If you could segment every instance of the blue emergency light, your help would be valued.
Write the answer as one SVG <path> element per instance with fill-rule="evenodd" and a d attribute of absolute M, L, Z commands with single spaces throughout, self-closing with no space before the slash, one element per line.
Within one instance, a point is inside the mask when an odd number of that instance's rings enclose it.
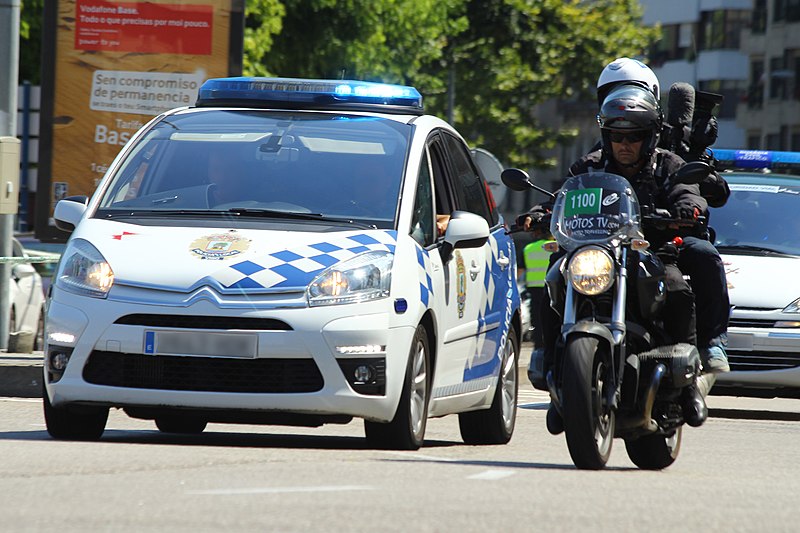
<path fill-rule="evenodd" d="M 217 107 L 228 106 L 289 109 L 338 110 L 357 110 L 377 112 L 411 114 L 421 115 L 423 111 L 421 94 L 413 87 L 351 80 L 321 80 L 286 78 L 240 77 L 209 79 L 200 87 L 196 107 Z"/>
<path fill-rule="evenodd" d="M 795 174 L 800 172 L 800 152 L 793 152 L 757 150 L 714 149 L 713 156 L 718 162 L 716 166 L 720 170 L 758 170 L 781 171 Z"/>

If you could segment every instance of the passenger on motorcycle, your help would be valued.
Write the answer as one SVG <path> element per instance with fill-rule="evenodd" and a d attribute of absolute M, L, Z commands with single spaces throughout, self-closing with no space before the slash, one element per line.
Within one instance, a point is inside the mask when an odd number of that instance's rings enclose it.
<path fill-rule="evenodd" d="M 705 372 L 717 373 L 730 371 L 725 348 L 727 344 L 727 330 L 730 308 L 725 271 L 720 255 L 711 242 L 704 236 L 689 236 L 684 239 L 678 266 L 690 279 L 696 302 L 696 315 L 698 344 Z M 713 164 L 713 159 L 706 149 L 715 142 L 717 137 L 717 121 L 710 112 L 714 105 L 711 93 L 697 93 L 693 110 L 688 110 L 692 118 L 691 128 L 676 154 L 686 161 L 702 160 Z M 638 85 L 651 91 L 658 102 L 661 93 L 658 79 L 651 69 L 638 60 L 622 57 L 611 62 L 602 70 L 597 83 L 598 105 L 602 104 L 610 91 L 622 85 Z M 723 207 L 730 194 L 730 190 L 724 178 L 714 171 L 700 185 L 700 193 L 711 207 Z M 670 143 L 663 142 L 666 136 L 662 133 L 660 146 L 665 149 Z M 686 111 L 671 103 L 670 111 Z M 702 215 L 708 217 L 707 209 Z M 662 121 L 661 132 L 665 128 Z"/>
<path fill-rule="evenodd" d="M 680 157 L 657 147 L 663 119 L 659 104 L 651 91 L 639 85 L 621 85 L 611 91 L 603 102 L 598 117 L 602 138 L 602 148 L 588 154 L 573 164 L 570 169 L 570 175 L 604 171 L 624 176 L 633 185 L 640 205 L 667 209 L 673 216 L 694 221 L 707 210 L 707 201 L 700 195 L 699 185 L 673 184 L 663 187 L 668 177 L 686 163 Z M 667 276 L 667 296 L 664 314 L 664 328 L 675 342 L 683 342 L 696 345 L 698 339 L 695 316 L 695 296 L 680 267 L 687 259 L 681 259 L 676 246 L 672 241 L 673 237 L 692 238 L 691 230 L 666 230 L 648 229 L 644 235 L 665 264 Z M 552 366 L 552 360 L 560 328 L 560 319 L 548 305 L 542 312 L 544 344 L 544 377 Z M 702 424 L 707 415 L 705 402 L 694 386 L 690 388 L 683 403 L 684 417 L 689 424 L 695 426 Z M 538 205 L 520 220 L 526 229 L 537 223 L 549 223 L 549 205 Z M 692 255 L 694 261 L 709 260 L 713 255 Z M 551 256 L 551 266 L 562 254 L 556 253 Z M 693 265 L 699 268 L 710 268 L 706 265 Z"/>

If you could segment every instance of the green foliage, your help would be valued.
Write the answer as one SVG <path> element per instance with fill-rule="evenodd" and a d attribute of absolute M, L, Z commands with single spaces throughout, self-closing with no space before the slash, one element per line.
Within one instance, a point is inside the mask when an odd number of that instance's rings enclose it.
<path fill-rule="evenodd" d="M 41 80 L 42 23 L 43 13 L 43 0 L 22 0 L 21 4 L 20 23 L 19 64 L 19 82 L 29 81 L 33 84 L 39 84 Z"/>
<path fill-rule="evenodd" d="M 275 33 L 268 53 L 261 53 L 262 64 L 248 71 L 291 77 L 360 79 L 414 85 L 423 95 L 427 112 L 451 119 L 471 145 L 485 147 L 507 164 L 525 167 L 553 165 L 540 154 L 577 134 L 571 130 L 556 131 L 534 119 L 533 108 L 549 99 L 571 100 L 593 98 L 595 82 L 604 65 L 618 56 L 640 56 L 657 36 L 657 30 L 640 26 L 641 8 L 637 0 L 381 0 L 284 0 L 285 12 L 280 33 Z M 456 102 L 451 110 L 450 97 Z"/>
<path fill-rule="evenodd" d="M 273 44 L 273 36 L 280 33 L 282 29 L 282 20 L 285 14 L 285 6 L 278 0 L 247 0 L 245 12 L 246 20 L 245 24 L 244 37 L 243 74 L 247 76 L 264 76 L 270 74 L 264 63 L 266 54 L 270 51 Z"/>

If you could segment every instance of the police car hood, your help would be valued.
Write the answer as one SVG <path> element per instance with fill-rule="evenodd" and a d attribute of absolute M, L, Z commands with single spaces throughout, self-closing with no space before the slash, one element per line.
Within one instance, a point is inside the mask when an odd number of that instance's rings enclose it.
<path fill-rule="evenodd" d="M 82 222 L 73 237 L 87 239 L 97 248 L 112 268 L 116 284 L 151 287 L 177 291 L 191 291 L 203 286 L 211 286 L 223 292 L 244 290 L 258 292 L 302 290 L 325 269 L 367 251 L 395 251 L 396 232 L 387 230 L 366 230 L 323 232 L 306 232 L 216 228 L 145 226 L 90 219 Z"/>
<path fill-rule="evenodd" d="M 783 309 L 800 296 L 800 278 L 796 277 L 800 269 L 800 257 L 721 254 L 725 268 L 731 304 L 740 307 L 778 309 Z"/>

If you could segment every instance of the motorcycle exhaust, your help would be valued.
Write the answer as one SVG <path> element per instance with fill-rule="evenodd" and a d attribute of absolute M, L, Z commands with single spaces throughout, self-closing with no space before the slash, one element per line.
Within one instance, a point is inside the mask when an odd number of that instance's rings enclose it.
<path fill-rule="evenodd" d="M 658 425 L 652 418 L 652 412 L 658 389 L 663 378 L 667 371 L 666 366 L 662 363 L 657 363 L 654 368 L 650 381 L 645 391 L 643 406 L 640 414 L 624 421 L 620 420 L 618 421 L 622 427 L 619 429 L 629 429 L 640 428 L 649 433 L 655 433 L 658 429 Z"/>

